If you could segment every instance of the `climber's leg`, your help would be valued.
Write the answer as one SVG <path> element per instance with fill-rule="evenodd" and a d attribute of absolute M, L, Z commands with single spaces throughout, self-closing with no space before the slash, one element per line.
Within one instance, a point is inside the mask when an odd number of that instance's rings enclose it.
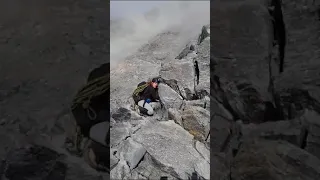
<path fill-rule="evenodd" d="M 140 108 L 139 108 L 141 113 L 151 116 L 153 115 L 154 111 L 151 105 L 147 103 L 146 104 L 144 100 L 142 100 L 138 102 L 138 106 L 140 106 Z"/>

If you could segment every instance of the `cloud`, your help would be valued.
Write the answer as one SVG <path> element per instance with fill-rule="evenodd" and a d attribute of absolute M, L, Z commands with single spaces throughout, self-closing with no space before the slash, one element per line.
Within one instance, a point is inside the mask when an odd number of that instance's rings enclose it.
<path fill-rule="evenodd" d="M 149 12 L 149 16 L 142 14 L 131 14 L 125 19 L 111 21 L 110 50 L 110 56 L 111 68 L 115 67 L 117 64 L 136 51 L 151 38 L 165 30 L 166 30 L 173 26 L 181 26 L 187 38 L 189 38 L 195 33 L 200 33 L 201 27 L 204 25 L 209 23 L 210 15 L 210 1 L 162 1 L 157 3 L 159 7 Z"/>
<path fill-rule="evenodd" d="M 155 7 L 156 7 L 163 3 L 157 1 L 111 1 L 110 4 L 110 11 L 111 19 L 127 17 L 129 15 L 141 13 L 144 13 L 150 10 Z"/>

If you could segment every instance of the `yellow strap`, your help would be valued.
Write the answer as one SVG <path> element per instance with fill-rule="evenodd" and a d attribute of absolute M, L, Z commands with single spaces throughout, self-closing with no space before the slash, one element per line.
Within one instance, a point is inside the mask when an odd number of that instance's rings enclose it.
<path fill-rule="evenodd" d="M 110 89 L 110 81 L 109 79 L 110 75 L 109 73 L 104 76 L 94 79 L 90 81 L 83 87 L 79 90 L 77 94 L 72 103 L 72 107 L 71 108 L 72 110 L 75 109 L 78 104 L 83 104 L 84 108 L 87 108 L 90 103 L 91 99 L 100 95 Z"/>
<path fill-rule="evenodd" d="M 135 96 L 136 96 L 146 88 L 149 84 L 147 83 L 145 84 L 144 84 L 140 86 L 137 87 L 133 93 Z"/>

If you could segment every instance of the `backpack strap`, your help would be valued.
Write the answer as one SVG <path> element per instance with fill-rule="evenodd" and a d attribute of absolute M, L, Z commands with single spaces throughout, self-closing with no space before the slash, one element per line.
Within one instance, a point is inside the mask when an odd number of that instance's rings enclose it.
<path fill-rule="evenodd" d="M 140 95 L 138 94 L 140 93 L 150 84 L 146 83 L 145 84 L 138 86 L 133 93 L 134 96 Z"/>

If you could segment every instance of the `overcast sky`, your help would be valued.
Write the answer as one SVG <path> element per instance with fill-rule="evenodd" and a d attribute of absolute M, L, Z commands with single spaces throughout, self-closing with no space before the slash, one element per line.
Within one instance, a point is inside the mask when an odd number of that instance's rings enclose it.
<path fill-rule="evenodd" d="M 160 3 L 161 5 L 161 1 L 111 1 L 110 4 L 111 16 L 112 20 L 113 18 L 124 17 L 130 14 L 140 14 L 146 12 L 159 5 Z"/>

